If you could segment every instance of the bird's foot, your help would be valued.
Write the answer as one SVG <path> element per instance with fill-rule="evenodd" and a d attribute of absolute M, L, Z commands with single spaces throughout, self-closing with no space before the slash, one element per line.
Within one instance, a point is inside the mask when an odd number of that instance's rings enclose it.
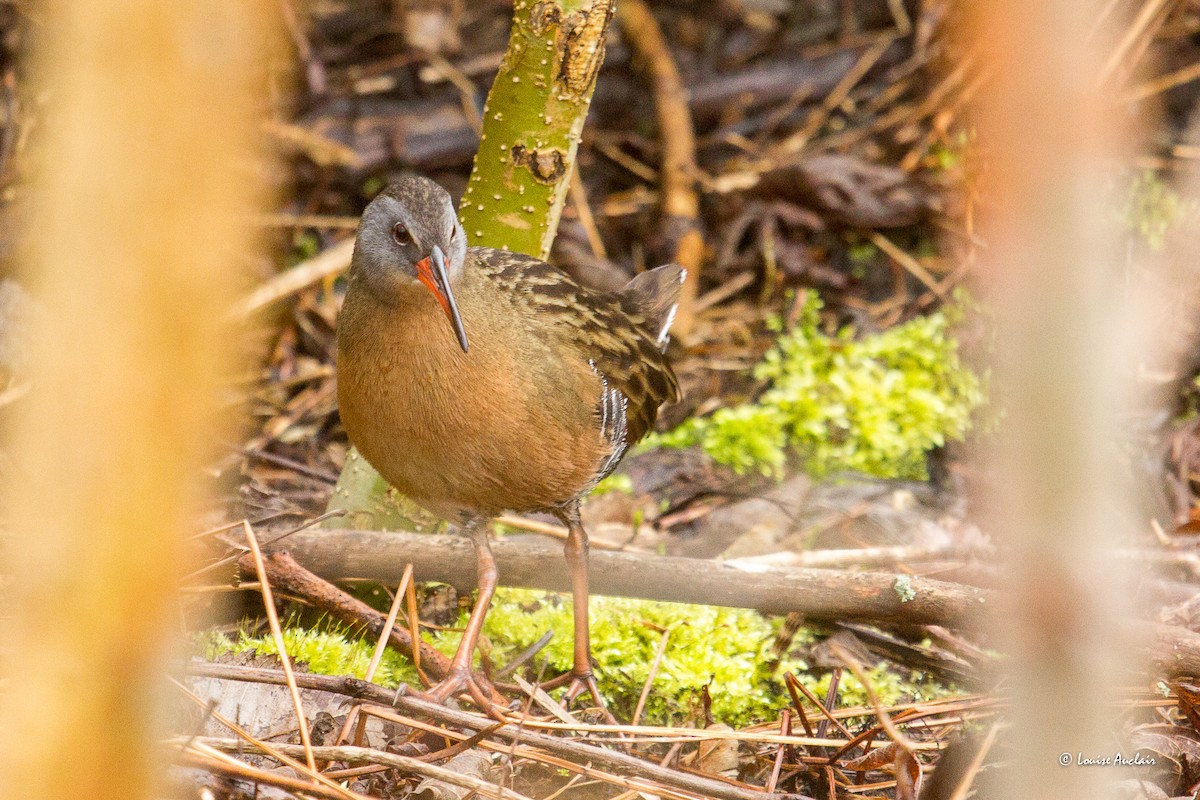
<path fill-rule="evenodd" d="M 489 685 L 483 683 L 467 669 L 453 669 L 439 682 L 417 696 L 442 706 L 452 699 L 466 693 L 477 706 L 489 715 L 499 720 L 502 719 L 502 711 L 507 709 L 507 705 L 502 697 Z"/>
<path fill-rule="evenodd" d="M 540 688 L 547 689 L 556 688 L 568 682 L 567 689 L 562 701 L 562 707 L 568 711 L 572 703 L 586 691 L 599 709 L 606 722 L 615 725 L 620 724 L 609 710 L 607 702 L 600 691 L 592 671 L 582 672 L 571 671 L 542 684 Z"/>

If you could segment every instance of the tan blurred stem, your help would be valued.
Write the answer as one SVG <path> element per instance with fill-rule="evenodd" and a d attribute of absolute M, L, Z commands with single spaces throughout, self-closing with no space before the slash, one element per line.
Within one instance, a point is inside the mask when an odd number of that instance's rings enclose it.
<path fill-rule="evenodd" d="M 1006 416 L 987 464 L 998 482 L 991 525 L 1009 548 L 1007 588 L 1013 600 L 994 621 L 1012 661 L 1009 682 L 1014 705 L 1005 797 L 1037 798 L 1098 797 L 1117 775 L 1057 763 L 1060 754 L 1113 752 L 1114 726 L 1106 702 L 1133 653 L 1115 620 L 1125 616 L 1127 592 L 1113 550 L 1123 521 L 1133 518 L 1131 495 L 1115 473 L 1116 420 L 1131 392 L 1120 369 L 1134 329 L 1124 304 L 1121 255 L 1104 201 L 1111 160 L 1120 154 L 1129 134 L 1096 89 L 1096 75 L 1114 43 L 1105 35 L 1087 36 L 1103 4 L 1070 0 L 1013 0 L 972 5 L 975 46 L 985 53 L 993 79 L 981 97 L 979 136 L 989 159 L 988 216 L 981 229 L 990 246 L 979 265 L 998 315 L 997 388 Z"/>
<path fill-rule="evenodd" d="M 31 395 L 17 405 L 11 440 L 14 463 L 6 493 L 12 533 L 6 544 L 5 687 L 0 714 L 0 783 L 7 796 L 27 800 L 138 798 L 155 796 L 159 759 L 150 734 L 161 734 L 164 651 L 178 621 L 172 610 L 183 537 L 204 458 L 216 435 L 213 426 L 217 382 L 227 356 L 225 320 L 235 255 L 250 244 L 239 216 L 252 212 L 251 191 L 235 166 L 248 158 L 253 129 L 249 110 L 268 10 L 262 3 L 75 0 L 44 5 L 37 64 L 46 104 L 39 185 L 33 187 L 35 246 L 24 276 L 49 313 L 37 334 Z"/>
<path fill-rule="evenodd" d="M 699 224 L 699 197 L 696 190 L 697 175 L 695 133 L 688 104 L 688 94 L 662 31 L 646 4 L 640 0 L 622 0 L 618 4 L 618 17 L 625 37 L 639 58 L 643 60 L 652 82 L 658 125 L 662 143 L 662 154 L 660 176 L 664 225 L 674 250 L 673 261 L 686 269 L 687 273 L 672 331 L 679 337 L 687 336 L 694 321 L 704 243 Z"/>

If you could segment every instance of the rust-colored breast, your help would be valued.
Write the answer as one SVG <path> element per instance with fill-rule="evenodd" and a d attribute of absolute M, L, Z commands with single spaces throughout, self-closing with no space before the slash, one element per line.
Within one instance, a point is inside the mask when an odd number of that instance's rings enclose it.
<path fill-rule="evenodd" d="M 352 286 L 339 322 L 339 399 L 343 423 L 352 441 L 372 465 L 399 490 L 435 512 L 447 515 L 459 511 L 494 515 L 506 509 L 529 510 L 550 508 L 566 502 L 588 488 L 611 453 L 611 444 L 601 436 L 595 411 L 601 399 L 601 384 L 584 354 L 558 340 L 551 329 L 539 330 L 537 319 L 523 312 L 479 270 L 467 269 L 455 290 L 471 349 L 463 354 L 434 297 L 420 286 L 391 306 Z"/>

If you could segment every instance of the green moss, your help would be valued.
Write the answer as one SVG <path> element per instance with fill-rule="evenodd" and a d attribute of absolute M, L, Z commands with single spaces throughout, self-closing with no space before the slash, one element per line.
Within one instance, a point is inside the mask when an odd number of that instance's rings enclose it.
<path fill-rule="evenodd" d="M 880 254 L 878 247 L 870 241 L 858 241 L 851 244 L 848 248 L 848 257 L 852 264 L 864 264 L 872 262 L 878 258 Z"/>
<path fill-rule="evenodd" d="M 365 179 L 361 187 L 360 194 L 364 199 L 372 199 L 382 191 L 386 187 L 388 182 L 386 178 L 382 176 L 372 176 Z"/>
<path fill-rule="evenodd" d="M 590 602 L 592 649 L 602 690 L 620 716 L 631 717 L 665 629 L 669 632 L 667 648 L 656 676 L 645 719 L 665 722 L 695 716 L 704 686 L 709 688 L 714 716 L 735 726 L 771 717 L 787 702 L 779 683 L 765 668 L 779 624 L 749 610 L 655 602 L 594 596 Z M 573 634 L 570 601 L 552 593 L 510 589 L 500 593 L 484 628 L 493 644 L 493 661 L 501 664 L 551 630 L 555 635 L 537 659 L 544 660 L 554 673 L 566 671 L 572 667 Z M 796 659 L 784 662 L 787 669 L 802 671 L 807 667 Z"/>
<path fill-rule="evenodd" d="M 1194 225 L 1200 217 L 1200 205 L 1195 198 L 1185 198 L 1168 186 L 1154 170 L 1145 170 L 1132 179 L 1126 196 L 1118 211 L 1118 217 L 1129 231 L 1136 233 L 1154 250 L 1161 250 L 1171 229 L 1180 225 Z"/>
<path fill-rule="evenodd" d="M 292 236 L 292 249 L 286 258 L 290 267 L 315 256 L 321 249 L 321 242 L 318 236 L 311 230 L 299 230 Z"/>
<path fill-rule="evenodd" d="M 945 141 L 935 142 L 930 148 L 929 153 L 932 157 L 934 167 L 942 171 L 958 170 L 963 164 L 967 150 L 974 138 L 970 132 L 963 130 L 952 135 Z"/>
<path fill-rule="evenodd" d="M 608 476 L 599 482 L 591 494 L 597 496 L 613 492 L 618 492 L 631 495 L 633 492 L 633 484 L 632 479 L 629 475 L 622 473 L 616 473 Z"/>
<path fill-rule="evenodd" d="M 950 308 L 859 339 L 849 327 L 830 337 L 819 330 L 820 300 L 811 293 L 794 330 L 781 336 L 754 371 L 756 377 L 770 383 L 757 402 L 721 409 L 705 419 L 693 419 L 670 433 L 650 437 L 648 446 L 686 446 L 698 444 L 715 460 L 743 473 L 753 471 L 780 477 L 791 454 L 799 454 L 807 470 L 816 476 L 849 469 L 883 477 L 925 478 L 925 452 L 950 440 L 961 440 L 971 428 L 972 412 L 985 400 L 982 380 L 961 362 L 951 330 L 959 312 Z"/>
<path fill-rule="evenodd" d="M 711 712 L 716 719 L 738 727 L 776 717 L 790 702 L 780 677 L 786 669 L 793 672 L 820 697 L 827 691 L 829 677 L 813 678 L 801 658 L 787 657 L 779 664 L 772 663 L 772 647 L 782 620 L 766 618 L 750 610 L 654 602 L 619 598 L 593 597 L 591 603 L 593 656 L 601 689 L 619 717 L 630 719 L 665 629 L 670 632 L 667 646 L 642 720 L 650 724 L 667 724 L 699 719 L 702 694 L 706 687 L 712 701 Z M 503 665 L 551 630 L 552 640 L 535 658 L 534 669 L 545 663 L 547 676 L 571 669 L 573 628 L 569 598 L 552 593 L 515 589 L 499 590 L 486 624 L 484 646 L 494 664 Z M 363 677 L 375 645 L 370 639 L 356 639 L 343 630 L 317 630 L 289 627 L 283 632 L 288 653 L 314 673 Z M 944 694 L 946 690 L 915 674 L 909 681 L 881 666 L 872 672 L 872 683 L 885 704 L 903 699 Z M 234 638 L 214 633 L 199 638 L 198 647 L 210 660 L 225 652 L 276 654 L 273 637 L 242 634 Z M 401 682 L 417 685 L 417 676 L 406 658 L 388 648 L 374 679 L 378 684 L 392 688 Z M 841 684 L 842 706 L 866 704 L 866 694 L 852 676 L 846 674 Z M 449 630 L 429 637 L 436 648 L 450 656 L 461 636 Z M 799 644 L 812 642 L 812 634 L 803 629 L 794 640 Z"/>
<path fill-rule="evenodd" d="M 364 677 L 375 647 L 374 642 L 353 637 L 343 631 L 285 627 L 283 633 L 285 646 L 290 657 L 306 664 L 309 671 L 318 674 L 351 676 L 360 679 Z M 212 659 L 223 653 L 269 655 L 278 655 L 274 639 L 271 635 L 253 636 L 241 631 L 235 639 L 219 634 L 210 636 L 203 644 L 207 658 Z M 389 648 L 385 650 L 373 682 L 393 688 L 401 683 L 416 683 L 417 675 L 408 659 Z"/>

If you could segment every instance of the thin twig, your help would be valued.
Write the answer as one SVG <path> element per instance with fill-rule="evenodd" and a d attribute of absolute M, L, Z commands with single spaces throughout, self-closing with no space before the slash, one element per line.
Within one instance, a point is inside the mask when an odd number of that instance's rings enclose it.
<path fill-rule="evenodd" d="M 801 692 L 817 709 L 826 719 L 838 728 L 848 739 L 854 736 L 821 701 L 801 682 L 790 672 L 785 674 L 785 681 L 787 685 Z M 818 737 L 821 735 L 818 729 Z"/>
<path fill-rule="evenodd" d="M 981 768 L 985 759 L 996 739 L 1000 728 L 1000 723 L 994 723 L 989 729 L 973 758 L 961 777 L 959 782 L 949 800 L 964 800 L 969 792 L 975 777 Z"/>
<path fill-rule="evenodd" d="M 694 320 L 704 242 L 699 226 L 699 199 L 696 189 L 697 177 L 695 131 L 688 103 L 688 93 L 667 42 L 656 20 L 642 0 L 621 0 L 616 10 L 627 42 L 639 57 L 648 64 L 651 75 L 659 130 L 662 141 L 661 178 L 662 214 L 674 247 L 673 260 L 687 271 L 673 328 L 680 337 L 686 336 Z"/>
<path fill-rule="evenodd" d="M 32 383 L 25 381 L 14 385 L 0 392 L 0 407 L 9 405 L 26 396 L 30 390 Z"/>
<path fill-rule="evenodd" d="M 945 290 L 938 282 L 917 260 L 897 246 L 889 239 L 877 231 L 871 231 L 869 239 L 881 250 L 942 300 L 946 300 Z"/>
<path fill-rule="evenodd" d="M 276 536 L 266 543 L 266 547 L 272 547 L 284 539 L 329 519 L 344 516 L 347 512 L 343 509 L 336 509 L 307 520 L 298 526 Z M 187 583 L 222 566 L 238 561 L 246 552 L 243 548 L 229 556 L 220 559 L 196 570 L 185 576 L 183 582 Z M 194 537 L 199 538 L 221 532 L 230 528 L 251 524 L 257 524 L 244 519 L 228 526 L 205 532 Z"/>
<path fill-rule="evenodd" d="M 772 148 L 774 156 L 792 155 L 801 151 L 826 122 L 833 111 L 845 101 L 850 92 L 878 61 L 895 40 L 894 34 L 881 39 L 866 49 L 854 66 L 830 92 L 818 107 L 809 115 L 801 129 Z"/>
<path fill-rule="evenodd" d="M 786 745 L 782 744 L 778 746 L 771 774 L 766 786 L 766 791 L 771 792 L 775 791 L 783 763 L 785 754 L 787 749 Z M 791 725 L 790 714 L 786 708 L 781 712 L 780 729 L 781 736 L 790 736 L 791 732 Z"/>
<path fill-rule="evenodd" d="M 257 225 L 264 227 L 303 227 L 323 229 L 336 229 L 353 230 L 357 229 L 359 222 L 359 217 L 315 214 L 264 213 L 253 216 L 253 222 Z"/>
<path fill-rule="evenodd" d="M 456 88 L 459 94 L 461 107 L 465 118 L 474 132 L 478 134 L 482 131 L 483 121 L 480 115 L 477 104 L 476 87 L 466 75 L 453 64 L 443 57 L 435 53 L 431 53 L 426 56 L 428 69 L 435 70 Z"/>
<path fill-rule="evenodd" d="M 670 635 L 670 629 L 665 628 L 661 630 L 661 637 L 641 692 L 630 725 L 637 726 L 646 703 L 654 680 L 663 659 Z"/>
<path fill-rule="evenodd" d="M 275 772 L 255 768 L 202 742 L 193 742 L 191 750 L 180 752 L 181 760 L 208 771 L 229 774 L 243 780 L 274 787 L 293 792 L 301 792 L 305 795 L 333 800 L 345 800 L 346 794 Z M 373 800 L 363 795 L 351 792 L 349 796 L 355 800 Z"/>
<path fill-rule="evenodd" d="M 864 688 L 873 707 L 880 724 L 888 734 L 890 739 L 912 756 L 920 746 L 901 731 L 895 724 L 888 713 L 884 708 L 864 668 L 848 650 L 835 641 L 830 641 L 829 646 L 834 655 L 848 667 Z"/>
<path fill-rule="evenodd" d="M 1102 85 L 1109 80 L 1129 52 L 1150 26 L 1154 19 L 1169 2 L 1173 4 L 1174 0 L 1147 0 L 1141 8 L 1119 43 L 1101 69 L 1099 74 L 1098 85 Z"/>
<path fill-rule="evenodd" d="M 1200 78 L 1200 62 L 1197 62 L 1147 81 L 1122 93 L 1120 97 L 1120 103 L 1130 103 L 1139 101 Z"/>
<path fill-rule="evenodd" d="M 354 247 L 354 238 L 347 238 L 292 268 L 278 274 L 238 301 L 232 310 L 234 318 L 243 319 L 264 307 L 298 292 L 327 277 L 338 274 L 349 267 Z"/>
<path fill-rule="evenodd" d="M 304 750 L 307 764 L 311 772 L 316 773 L 317 769 L 312 749 L 307 722 L 289 656 L 288 656 L 279 619 L 257 539 L 249 523 L 244 521 L 243 525 L 245 534 L 251 550 L 262 591 L 262 595 L 267 616 L 283 670 L 287 679 L 287 683 L 297 718 L 299 734 Z"/>
<path fill-rule="evenodd" d="M 569 535 L 568 529 L 560 525 L 510 514 L 505 514 L 493 518 L 494 522 L 508 527 L 548 536 L 565 542 Z M 620 546 L 593 539 L 589 543 L 590 548 L 596 550 L 620 550 Z"/>
<path fill-rule="evenodd" d="M 312 749 L 324 760 L 386 765 L 408 774 L 416 774 L 468 789 L 483 796 L 497 800 L 531 800 L 527 796 L 483 780 L 413 758 L 370 748 L 341 745 L 343 746 L 320 746 Z M 236 752 L 242 745 L 236 739 L 204 738 L 198 743 L 210 747 L 215 751 L 226 749 Z M 300 746 L 285 744 L 274 744 L 274 748 L 282 753 L 300 753 Z"/>
<path fill-rule="evenodd" d="M 412 640 L 415 645 L 421 641 L 420 630 L 421 626 L 416 598 L 415 580 L 408 584 L 406 591 L 408 624 Z M 421 650 L 420 646 L 413 646 L 412 651 L 412 661 L 414 670 L 427 686 L 431 683 L 423 671 L 421 665 Z"/>
<path fill-rule="evenodd" d="M 315 56 L 302 22 L 291 0 L 280 0 L 283 21 L 296 49 L 298 59 L 305 67 L 304 72 L 310 93 L 317 96 L 325 94 L 328 83 L 323 62 Z"/>
<path fill-rule="evenodd" d="M 582 180 L 578 159 L 572 172 L 569 190 L 571 200 L 579 222 L 586 234 L 593 255 L 600 259 L 607 259 L 607 251 L 594 219 L 588 199 L 585 185 Z"/>
<path fill-rule="evenodd" d="M 278 743 L 267 743 L 253 736 L 238 724 L 219 713 L 206 702 L 187 687 L 172 678 L 171 682 L 183 691 L 188 699 L 205 709 L 207 714 L 252 746 L 261 750 L 272 757 L 306 775 L 316 782 L 347 798 L 356 798 L 355 794 L 338 785 L 329 778 L 284 754 L 278 750 Z M 188 747 L 196 740 L 203 740 L 203 737 L 190 737 L 185 743 Z"/>
<path fill-rule="evenodd" d="M 594 764 L 625 775 L 641 777 L 633 787 L 626 781 L 624 788 L 654 787 L 659 783 L 677 789 L 670 796 L 709 797 L 724 800 L 783 800 L 780 796 L 751 791 L 708 778 L 676 772 L 627 754 L 557 737 L 525 731 L 517 724 L 497 728 L 492 737 L 504 743 L 497 749 L 507 753 L 509 744 L 519 740 L 522 744 L 515 752 L 519 758 L 527 753 L 541 757 L 543 753 L 557 754 L 555 765 L 577 772 L 583 771 L 579 764 Z M 295 677 L 306 688 L 320 689 L 379 703 L 383 708 L 364 707 L 364 712 L 418 728 L 425 724 L 383 709 L 390 707 L 475 731 L 482 729 L 492 722 L 487 718 L 448 708 L 409 694 L 396 695 L 393 691 L 355 679 L 303 673 Z M 191 674 L 237 680 L 284 684 L 284 676 L 277 670 L 226 665 L 188 663 L 184 668 Z M 440 734 L 460 739 L 464 736 L 442 729 L 433 729 Z M 656 794 L 665 793 L 646 788 Z"/>
<path fill-rule="evenodd" d="M 376 672 L 388 643 L 399 612 L 400 607 L 412 578 L 412 564 L 407 564 L 398 588 L 364 676 L 364 680 L 373 681 Z M 347 740 L 348 735 L 359 715 L 359 705 L 355 704 L 348 713 L 345 722 L 333 744 L 337 745 Z M 420 648 L 414 648 L 414 652 L 418 652 Z"/>

